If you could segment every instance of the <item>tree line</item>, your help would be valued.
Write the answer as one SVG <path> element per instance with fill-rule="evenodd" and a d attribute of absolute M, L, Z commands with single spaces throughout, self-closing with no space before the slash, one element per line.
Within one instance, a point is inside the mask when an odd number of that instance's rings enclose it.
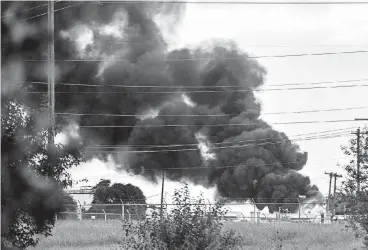
<path fill-rule="evenodd" d="M 112 184 L 110 180 L 102 179 L 92 188 L 93 192 L 93 198 L 91 204 L 82 207 L 82 212 L 95 217 L 97 219 L 104 219 L 104 213 L 115 215 L 109 215 L 108 218 L 120 219 L 123 213 L 128 217 L 129 213 L 131 219 L 141 219 L 145 218 L 147 206 L 146 205 L 146 198 L 141 189 L 135 185 L 129 184 L 116 183 Z M 64 205 L 62 211 L 58 214 L 58 218 L 62 219 L 75 218 L 78 212 L 78 208 L 82 204 L 78 204 L 71 195 L 65 193 Z M 131 204 L 141 204 L 139 205 L 129 205 Z M 89 216 L 82 218 L 91 218 Z M 124 204 L 124 209 L 122 205 L 122 204 Z"/>

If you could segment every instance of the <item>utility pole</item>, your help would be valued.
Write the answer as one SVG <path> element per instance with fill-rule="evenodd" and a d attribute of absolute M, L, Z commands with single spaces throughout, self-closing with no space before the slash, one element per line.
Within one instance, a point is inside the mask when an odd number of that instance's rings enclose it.
<path fill-rule="evenodd" d="M 337 214 L 336 213 L 336 184 L 337 178 L 341 178 L 343 176 L 336 173 L 333 174 L 334 180 L 334 185 L 333 200 L 333 215 Z"/>
<path fill-rule="evenodd" d="M 356 178 L 357 184 L 357 192 L 361 191 L 360 190 L 360 129 L 359 127 L 355 133 L 354 133 L 357 137 L 357 174 Z"/>
<path fill-rule="evenodd" d="M 329 175 L 329 188 L 328 199 L 326 207 L 326 216 L 329 210 L 330 205 L 331 189 L 332 179 L 333 173 L 331 172 L 325 172 L 325 174 Z"/>
<path fill-rule="evenodd" d="M 48 96 L 49 116 L 48 139 L 48 155 L 49 159 L 50 167 L 53 168 L 54 160 L 54 131 L 54 127 L 55 119 L 54 121 L 55 101 L 55 61 L 54 38 L 54 1 L 48 1 L 48 32 L 49 36 L 48 47 Z M 52 172 L 50 169 L 50 173 Z"/>
<path fill-rule="evenodd" d="M 357 191 L 360 192 L 360 128 L 358 128 L 357 131 Z"/>
<path fill-rule="evenodd" d="M 164 192 L 164 187 L 165 173 L 163 169 L 162 170 L 162 183 L 161 198 L 161 209 L 160 214 L 161 212 L 160 216 L 161 214 L 161 220 L 163 217 L 163 208 Z"/>
<path fill-rule="evenodd" d="M 336 173 L 333 174 L 334 180 L 334 189 L 333 196 L 335 199 L 336 195 L 336 184 L 337 178 L 341 178 L 343 176 Z"/>
<path fill-rule="evenodd" d="M 360 163 L 361 159 L 360 150 L 360 128 L 358 128 L 356 133 L 352 133 L 357 135 L 357 192 L 359 192 L 361 188 L 360 185 L 361 178 L 359 177 L 361 176 L 360 169 Z M 356 121 L 368 121 L 368 118 L 355 118 Z M 368 132 L 366 131 L 365 132 L 366 135 Z"/>

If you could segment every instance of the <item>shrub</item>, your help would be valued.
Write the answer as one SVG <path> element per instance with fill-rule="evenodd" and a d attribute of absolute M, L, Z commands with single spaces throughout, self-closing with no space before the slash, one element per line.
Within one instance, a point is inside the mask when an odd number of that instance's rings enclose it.
<path fill-rule="evenodd" d="M 368 248 L 368 156 L 368 127 L 364 127 L 360 134 L 359 142 L 356 138 L 351 139 L 347 145 L 341 147 L 345 155 L 352 157 L 349 163 L 343 166 L 346 172 L 346 179 L 342 183 L 343 188 L 340 199 L 340 203 L 344 205 L 346 212 L 349 216 L 349 223 L 348 227 L 353 228 L 356 232 L 356 236 L 359 237 L 363 234 L 367 234 L 363 242 L 366 248 Z M 360 171 L 357 172 L 356 157 L 359 156 L 360 162 Z M 360 189 L 357 185 L 357 179 L 360 179 Z M 357 149 L 359 144 L 360 149 L 358 153 Z"/>
<path fill-rule="evenodd" d="M 242 238 L 232 230 L 223 230 L 223 218 L 226 212 L 222 205 L 218 203 L 209 207 L 205 205 L 203 197 L 200 197 L 194 201 L 190 199 L 187 184 L 183 189 L 175 191 L 173 200 L 174 208 L 161 216 L 160 211 L 154 210 L 151 217 L 147 218 L 143 221 L 128 222 L 123 225 L 125 231 L 126 237 L 124 241 L 121 245 L 121 249 L 140 249 L 144 250 L 163 249 L 177 250 L 181 249 L 202 250 L 208 249 L 215 250 L 235 249 L 242 243 Z"/>
<path fill-rule="evenodd" d="M 361 191 L 356 193 L 357 194 L 344 195 L 344 200 L 347 204 L 346 209 L 349 216 L 347 228 L 352 228 L 355 232 L 356 237 L 360 237 L 366 234 L 363 241 L 365 247 L 368 247 L 368 192 L 366 189 Z"/>

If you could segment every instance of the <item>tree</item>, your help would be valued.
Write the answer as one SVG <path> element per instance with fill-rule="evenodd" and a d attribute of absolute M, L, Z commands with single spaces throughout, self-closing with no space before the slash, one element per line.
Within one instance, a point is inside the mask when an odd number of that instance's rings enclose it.
<path fill-rule="evenodd" d="M 336 192 L 335 197 L 333 197 L 333 200 L 332 205 L 334 209 L 334 215 L 344 215 L 346 212 L 346 208 L 348 204 L 347 203 L 344 199 L 344 194 L 340 192 Z"/>
<path fill-rule="evenodd" d="M 44 46 L 48 41 L 42 22 L 46 19 L 35 20 L 31 23 L 26 21 L 19 22 L 23 15 L 15 15 L 14 12 L 24 9 L 28 3 L 2 2 L 1 14 L 3 18 L 1 20 L 2 34 L 1 38 L 2 44 L 1 116 L 2 133 L 1 142 L 1 196 L 1 239 L 2 249 L 7 249 L 8 245 L 24 249 L 29 246 L 35 246 L 39 240 L 38 235 L 50 236 L 55 218 L 55 214 L 61 210 L 63 202 L 62 189 L 72 183 L 67 170 L 72 167 L 78 165 L 82 158 L 80 151 L 80 144 L 77 139 L 68 137 L 69 141 L 65 144 L 56 145 L 54 152 L 54 160 L 51 164 L 47 147 L 47 111 L 45 107 L 46 99 L 44 95 L 32 95 L 27 92 L 32 86 L 28 81 L 32 81 L 31 75 L 44 79 L 43 63 L 34 64 L 31 66 L 25 62 L 24 58 L 38 58 L 43 55 Z M 59 133 L 63 131 L 61 127 L 56 127 L 54 132 Z M 34 7 L 40 4 L 35 2 L 27 7 Z M 36 51 L 41 53 L 38 55 L 34 55 Z"/>
<path fill-rule="evenodd" d="M 127 184 L 115 183 L 111 185 L 111 181 L 103 179 L 98 184 L 93 187 L 94 192 L 92 204 L 94 205 L 88 210 L 88 213 L 103 213 L 102 208 L 107 213 L 112 213 L 117 214 L 112 218 L 120 218 L 122 213 L 122 206 L 112 205 L 100 205 L 103 204 L 122 204 L 121 201 L 125 204 L 146 204 L 146 198 L 140 188 L 131 184 Z M 129 212 L 132 219 L 140 219 L 145 217 L 146 205 L 124 205 L 124 213 L 128 216 Z"/>
<path fill-rule="evenodd" d="M 76 218 L 77 217 L 75 213 L 77 212 L 77 208 L 78 204 L 77 203 L 69 193 L 63 192 L 63 205 L 61 209 L 60 208 L 60 213 L 57 214 L 57 218 L 60 219 Z"/>
<path fill-rule="evenodd" d="M 345 211 L 350 217 L 350 227 L 356 230 L 363 229 L 368 235 L 368 128 L 366 127 L 361 131 L 360 140 L 360 150 L 359 154 L 360 162 L 360 175 L 358 177 L 357 169 L 357 138 L 351 139 L 347 145 L 341 147 L 344 153 L 345 154 L 352 157 L 349 163 L 344 166 L 347 176 L 345 181 L 342 182 L 343 186 L 339 203 L 344 205 Z M 361 191 L 357 191 L 357 176 L 360 180 Z M 364 244 L 368 247 L 368 236 L 367 234 Z"/>
<path fill-rule="evenodd" d="M 2 157 L 1 161 L 2 169 L 2 222 L 2 241 L 23 248 L 36 245 L 39 240 L 34 236 L 40 234 L 47 236 L 49 235 L 54 224 L 54 216 L 56 212 L 60 211 L 64 199 L 62 189 L 71 184 L 69 173 L 67 171 L 70 167 L 77 166 L 83 157 L 77 149 L 70 145 L 56 145 L 55 154 L 55 162 L 51 166 L 48 156 L 46 134 L 46 130 L 36 128 L 38 113 L 37 111 L 29 109 L 25 111 L 20 103 L 13 101 L 8 101 L 5 105 L 2 115 Z M 5 209 L 12 206 L 15 201 L 19 201 L 17 209 Z"/>
<path fill-rule="evenodd" d="M 349 141 L 348 145 L 341 146 L 344 154 L 351 157 L 350 162 L 344 166 L 343 166 L 347 174 L 347 178 L 344 182 L 345 191 L 354 192 L 357 190 L 357 174 L 358 176 L 357 169 L 357 138 L 355 137 Z M 360 162 L 360 174 L 359 178 L 361 183 L 361 190 L 367 189 L 368 185 L 368 128 L 366 127 L 361 130 L 360 135 L 360 150 L 359 154 Z"/>

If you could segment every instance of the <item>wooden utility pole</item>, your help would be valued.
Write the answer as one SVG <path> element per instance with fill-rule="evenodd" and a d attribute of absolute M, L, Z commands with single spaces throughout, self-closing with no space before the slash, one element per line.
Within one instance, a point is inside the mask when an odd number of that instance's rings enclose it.
<path fill-rule="evenodd" d="M 329 175 L 329 190 L 327 203 L 326 208 L 326 216 L 329 210 L 330 205 L 331 189 L 332 179 L 333 173 L 331 172 L 325 172 L 325 174 Z"/>
<path fill-rule="evenodd" d="M 334 189 L 333 196 L 335 199 L 336 191 L 336 184 L 337 178 L 341 178 L 343 176 L 336 173 L 333 174 L 334 180 Z"/>
<path fill-rule="evenodd" d="M 357 190 L 359 193 L 360 189 L 360 127 L 359 129 L 358 127 L 356 135 L 357 133 Z"/>
<path fill-rule="evenodd" d="M 333 215 L 337 214 L 336 213 L 336 184 L 337 178 L 341 178 L 343 176 L 336 173 L 333 174 L 334 180 L 334 185 L 333 200 L 333 205 L 334 203 L 333 210 Z"/>
<path fill-rule="evenodd" d="M 361 173 L 360 172 L 360 163 L 361 159 L 360 152 L 360 128 L 358 128 L 356 133 L 352 133 L 357 135 L 357 178 L 356 176 L 357 182 L 357 192 L 359 192 L 361 188 L 360 185 L 361 178 L 360 177 Z M 355 118 L 356 121 L 368 121 L 368 118 Z M 368 131 L 364 132 L 367 133 L 367 132 Z"/>
<path fill-rule="evenodd" d="M 161 212 L 160 210 L 161 220 L 163 216 L 163 209 L 164 193 L 164 187 L 165 173 L 163 169 L 162 172 L 162 183 L 161 198 Z"/>
<path fill-rule="evenodd" d="M 50 166 L 53 168 L 54 158 L 54 135 L 54 127 L 55 119 L 54 121 L 55 101 L 55 91 L 54 93 L 55 85 L 55 61 L 54 38 L 54 1 L 48 1 L 48 32 L 49 36 L 48 47 L 48 96 L 49 116 L 48 139 L 48 154 Z M 50 169 L 50 173 L 52 172 Z"/>
<path fill-rule="evenodd" d="M 356 177 L 357 185 L 357 192 L 361 191 L 360 190 L 360 128 L 358 128 L 356 132 L 351 134 L 355 134 L 357 137 L 357 143 L 356 141 L 357 149 L 357 173 Z"/>

